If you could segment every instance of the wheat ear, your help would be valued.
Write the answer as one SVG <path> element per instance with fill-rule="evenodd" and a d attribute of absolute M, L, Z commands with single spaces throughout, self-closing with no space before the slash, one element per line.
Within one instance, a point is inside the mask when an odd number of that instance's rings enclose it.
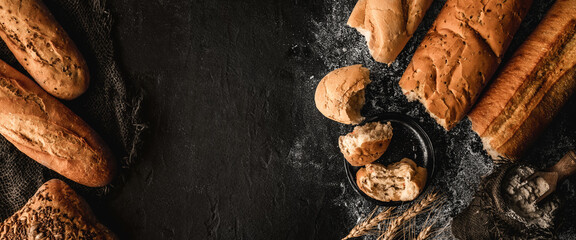
<path fill-rule="evenodd" d="M 403 224 L 416 216 L 421 213 L 425 211 L 437 200 L 438 200 L 439 196 L 438 192 L 434 192 L 428 194 L 421 200 L 413 205 L 399 216 L 393 219 L 389 222 L 387 227 L 385 231 L 378 238 L 378 240 L 390 240 L 394 238 L 399 232 L 400 228 Z"/>
<path fill-rule="evenodd" d="M 377 210 L 378 206 L 366 219 L 354 227 L 347 236 L 341 240 L 346 240 L 352 238 L 363 236 L 372 233 L 380 223 L 387 219 L 389 219 L 394 208 L 392 207 L 382 211 L 374 217 L 372 217 Z"/>

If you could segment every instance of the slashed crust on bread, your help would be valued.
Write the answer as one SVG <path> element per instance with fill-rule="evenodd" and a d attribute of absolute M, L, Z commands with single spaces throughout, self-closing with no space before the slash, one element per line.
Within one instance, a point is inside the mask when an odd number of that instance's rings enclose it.
<path fill-rule="evenodd" d="M 414 55 L 399 83 L 409 101 L 419 100 L 435 120 L 446 129 L 450 130 L 467 114 L 494 73 L 523 18 L 526 15 L 532 0 L 482 1 L 448 0 Z"/>
<path fill-rule="evenodd" d="M 538 26 L 514 54 L 481 98 L 469 115 L 473 129 L 482 139 L 484 147 L 494 160 L 518 160 L 552 120 L 576 89 L 576 0 L 558 0 L 552 7 Z"/>

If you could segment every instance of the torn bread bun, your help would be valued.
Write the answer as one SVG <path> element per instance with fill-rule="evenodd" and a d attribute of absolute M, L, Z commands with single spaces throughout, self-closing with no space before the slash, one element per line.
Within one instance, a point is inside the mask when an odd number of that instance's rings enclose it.
<path fill-rule="evenodd" d="M 378 122 L 373 122 L 360 126 L 356 126 L 353 131 L 344 136 L 339 136 L 339 147 L 345 158 L 352 166 L 362 166 L 373 162 L 382 156 L 382 155 L 387 149 L 393 135 L 390 122 L 385 124 Z"/>
<path fill-rule="evenodd" d="M 365 36 L 370 53 L 376 61 L 389 64 L 395 60 L 414 33 L 432 2 L 432 0 L 414 0 L 410 1 L 398 0 L 359 0 L 355 6 L 351 14 L 347 23 L 351 27 L 356 28 L 361 34 Z"/>
<path fill-rule="evenodd" d="M 425 185 L 427 178 L 427 170 L 422 167 L 418 167 L 415 162 L 408 158 L 404 158 L 399 162 L 391 164 L 387 166 L 377 163 L 371 164 L 367 164 L 365 168 L 361 168 L 357 173 L 357 185 L 365 194 L 374 199 L 385 202 L 394 201 L 410 201 L 415 199 L 421 192 Z"/>
<path fill-rule="evenodd" d="M 359 65 L 353 65 L 334 70 L 328 74 L 322 79 L 317 87 L 315 94 L 315 100 L 316 106 L 321 113 L 328 118 L 341 123 L 348 124 L 358 124 L 364 120 L 360 112 L 365 102 L 364 88 L 370 83 L 369 74 L 369 70 Z"/>

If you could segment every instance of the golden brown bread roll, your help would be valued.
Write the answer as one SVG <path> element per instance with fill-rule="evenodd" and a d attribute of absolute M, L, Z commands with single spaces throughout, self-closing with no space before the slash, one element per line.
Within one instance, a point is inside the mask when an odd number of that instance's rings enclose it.
<path fill-rule="evenodd" d="M 419 100 L 435 120 L 447 130 L 453 128 L 469 111 L 496 70 L 503 55 L 531 4 L 531 0 L 483 1 L 448 0 L 417 50 L 402 77 L 399 84 L 409 101 Z"/>
<path fill-rule="evenodd" d="M 339 137 L 339 147 L 345 158 L 352 166 L 362 166 L 373 162 L 382 156 L 382 155 L 387 149 L 393 135 L 392 128 L 390 122 L 385 124 L 378 122 L 371 122 L 373 123 L 368 123 L 362 126 L 356 126 L 352 132 Z"/>
<path fill-rule="evenodd" d="M 576 0 L 558 0 L 553 6 L 538 26 L 507 63 L 469 115 L 473 129 L 482 139 L 484 147 L 494 160 L 500 159 L 515 160 L 521 157 L 523 153 L 541 133 L 576 89 Z"/>
<path fill-rule="evenodd" d="M 395 60 L 414 33 L 432 2 L 432 0 L 412 0 L 408 1 L 398 0 L 359 0 L 353 10 L 350 16 L 347 24 L 351 27 L 356 28 L 366 39 L 370 53 L 376 61 L 389 64 Z"/>
<path fill-rule="evenodd" d="M 117 239 L 115 235 L 103 225 L 98 222 L 87 203 L 80 197 L 65 183 L 56 179 L 47 182 L 41 186 L 33 197 L 20 210 L 0 224 L 0 239 L 86 239 L 100 240 Z"/>
<path fill-rule="evenodd" d="M 25 1 L 9 0 L 2 0 L 0 4 L 0 36 L 6 43 L 20 63 L 44 90 L 58 98 L 69 100 L 77 97 L 87 90 L 89 83 L 89 72 L 85 61 L 75 45 L 64 30 L 58 23 L 41 0 L 29 0 Z"/>
<path fill-rule="evenodd" d="M 44 91 L 34 82 L 19 72 L 0 60 L 0 133 L 26 155 L 47 167 L 76 182 L 92 187 L 103 186 L 109 183 L 113 178 L 116 164 L 111 152 L 100 136 L 81 119 L 64 105 Z"/>
<path fill-rule="evenodd" d="M 359 65 L 353 65 L 334 70 L 325 76 L 318 85 L 315 94 L 315 100 L 316 106 L 321 113 L 328 118 L 341 123 L 348 124 L 357 124 L 363 121 L 360 111 L 365 103 L 365 99 L 364 88 L 370 83 L 369 74 L 369 70 Z"/>
<path fill-rule="evenodd" d="M 358 187 L 371 198 L 384 202 L 395 201 L 410 201 L 414 199 L 420 194 L 424 187 L 427 179 L 427 171 L 424 167 L 419 167 L 411 159 L 405 158 L 399 162 L 391 164 L 387 166 L 378 163 L 368 164 L 357 172 L 356 179 Z"/>

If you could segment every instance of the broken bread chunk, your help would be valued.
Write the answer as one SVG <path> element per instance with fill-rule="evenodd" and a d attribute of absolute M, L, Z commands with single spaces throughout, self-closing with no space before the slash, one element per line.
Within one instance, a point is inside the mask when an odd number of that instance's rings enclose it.
<path fill-rule="evenodd" d="M 356 126 L 353 131 L 344 136 L 339 136 L 339 147 L 345 158 L 352 166 L 363 166 L 373 162 L 382 156 L 382 155 L 387 149 L 393 135 L 391 123 L 372 122 L 361 126 Z"/>
<path fill-rule="evenodd" d="M 358 124 L 364 120 L 360 112 L 365 102 L 364 88 L 370 83 L 369 74 L 369 70 L 359 65 L 354 65 L 346 67 L 340 68 L 333 71 L 328 74 L 322 79 L 317 87 L 315 94 L 315 100 L 316 106 L 321 113 L 328 118 L 341 123 L 348 124 Z"/>
<path fill-rule="evenodd" d="M 408 158 L 404 158 L 399 162 L 391 164 L 387 166 L 377 163 L 371 164 L 367 164 L 365 168 L 361 168 L 357 173 L 357 185 L 365 194 L 374 199 L 385 202 L 394 201 L 410 201 L 415 199 L 421 192 L 425 185 L 427 178 L 427 170 L 422 167 L 418 167 L 415 162 Z"/>

